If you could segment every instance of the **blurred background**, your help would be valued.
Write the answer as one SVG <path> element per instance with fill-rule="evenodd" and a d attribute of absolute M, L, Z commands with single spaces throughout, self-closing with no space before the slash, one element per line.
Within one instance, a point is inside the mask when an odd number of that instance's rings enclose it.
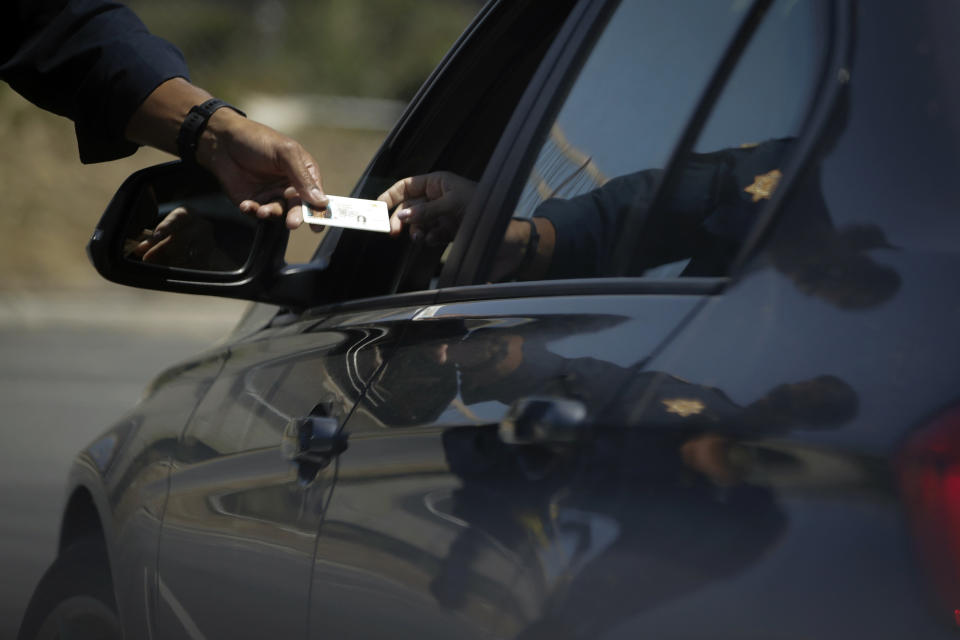
<path fill-rule="evenodd" d="M 0 193 L 6 205 L 0 223 L 0 449 L 0 562 L 6 580 L 0 582 L 0 640 L 14 636 L 29 595 L 54 556 L 67 469 L 74 454 L 136 403 L 144 386 L 162 369 L 216 342 L 233 326 L 246 304 L 240 302 L 134 290 L 102 281 L 85 258 L 85 244 L 107 203 L 124 178 L 135 170 L 174 158 L 147 148 L 122 161 L 84 166 L 79 163 L 72 123 L 34 107 L 0 83 Z M 153 32 L 175 43 L 185 54 L 195 83 L 301 142 L 319 162 L 326 192 L 346 196 L 408 101 L 483 4 L 479 0 L 138 0 L 129 3 Z M 307 228 L 292 232 L 288 261 L 308 260 L 317 239 Z"/>
<path fill-rule="evenodd" d="M 250 115 L 301 141 L 320 163 L 325 187 L 331 194 L 346 195 L 402 109 L 482 5 L 478 0 L 138 0 L 129 3 L 152 31 L 176 44 L 185 54 L 195 83 L 246 111 Z M 108 201 L 124 177 L 138 168 L 173 158 L 145 148 L 131 158 L 98 165 L 80 166 L 71 122 L 37 109 L 0 83 L 0 190 L 7 205 L 0 225 L 0 292 L 97 287 L 100 279 L 86 261 L 83 245 Z M 297 232 L 293 240 L 303 242 Z"/>

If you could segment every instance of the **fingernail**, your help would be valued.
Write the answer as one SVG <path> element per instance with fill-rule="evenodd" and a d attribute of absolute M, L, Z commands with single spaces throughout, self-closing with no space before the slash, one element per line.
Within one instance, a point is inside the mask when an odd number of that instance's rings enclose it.
<path fill-rule="evenodd" d="M 322 191 L 319 188 L 313 187 L 310 190 L 310 196 L 316 200 L 318 205 L 321 202 L 326 203 L 326 199 Z"/>
<path fill-rule="evenodd" d="M 407 219 L 411 214 L 411 209 L 405 208 L 398 211 L 397 214 L 398 219 L 403 220 Z"/>

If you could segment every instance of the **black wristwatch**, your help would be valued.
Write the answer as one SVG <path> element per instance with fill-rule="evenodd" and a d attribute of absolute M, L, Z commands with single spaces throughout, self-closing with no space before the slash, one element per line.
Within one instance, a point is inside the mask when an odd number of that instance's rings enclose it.
<path fill-rule="evenodd" d="M 212 98 L 200 104 L 192 107 L 181 125 L 177 139 L 178 154 L 183 162 L 188 165 L 196 165 L 196 153 L 200 138 L 211 116 L 219 109 L 223 107 L 229 108 L 241 115 L 247 117 L 244 112 L 220 99 Z"/>

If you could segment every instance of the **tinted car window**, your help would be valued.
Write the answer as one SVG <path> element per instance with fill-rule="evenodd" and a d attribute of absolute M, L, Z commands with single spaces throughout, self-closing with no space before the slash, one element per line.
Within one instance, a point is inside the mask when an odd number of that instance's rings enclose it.
<path fill-rule="evenodd" d="M 737 64 L 713 109 L 695 146 L 697 152 L 706 152 L 799 134 L 819 77 L 826 45 L 824 39 L 827 33 L 827 3 L 822 0 L 795 2 L 781 0 L 772 4 Z"/>
<path fill-rule="evenodd" d="M 633 263 L 628 274 L 662 278 L 681 275 L 723 275 L 731 256 L 767 198 L 773 173 L 752 190 L 743 190 L 778 166 L 801 129 L 821 68 L 822 3 L 782 2 L 772 4 L 727 83 L 692 151 L 675 161 L 678 178 L 665 184 L 671 191 L 656 198 L 666 168 L 714 71 L 746 14 L 747 3 L 622 3 L 612 15 L 570 91 L 531 170 L 513 216 L 548 220 L 555 232 L 549 268 L 535 275 L 547 279 L 622 275 L 625 269 L 614 260 L 616 242 L 626 243 Z M 691 259 L 697 251 L 705 255 L 694 264 Z"/>
<path fill-rule="evenodd" d="M 645 2 L 627 1 L 616 10 L 585 63 L 551 129 L 549 137 L 541 149 L 516 210 L 516 215 L 527 217 L 548 197 L 568 198 L 595 189 L 612 178 L 646 168 L 664 167 L 718 59 L 742 18 L 742 3 L 709 3 L 695 11 L 687 3 Z"/>
<path fill-rule="evenodd" d="M 649 277 L 700 276 L 724 276 L 762 210 L 779 185 L 785 163 L 803 127 L 821 76 L 827 43 L 829 6 L 826 1 L 796 2 L 780 0 L 771 4 L 729 77 L 690 152 L 684 153 L 675 162 L 672 179 L 664 183 L 665 192 L 658 195 L 658 207 L 650 213 L 637 235 L 627 234 L 624 249 L 634 255 L 628 274 Z"/>

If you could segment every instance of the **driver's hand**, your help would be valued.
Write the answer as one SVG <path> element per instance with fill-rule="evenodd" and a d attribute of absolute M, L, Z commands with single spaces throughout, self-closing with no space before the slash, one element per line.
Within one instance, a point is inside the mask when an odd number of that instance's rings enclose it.
<path fill-rule="evenodd" d="M 411 238 L 416 241 L 423 239 L 430 245 L 442 245 L 452 240 L 462 220 L 464 213 L 476 190 L 476 183 L 470 180 L 449 172 L 440 171 L 401 179 L 379 196 L 379 200 L 384 201 L 393 213 L 390 220 L 392 236 L 399 235 L 405 225 L 409 227 Z"/>

